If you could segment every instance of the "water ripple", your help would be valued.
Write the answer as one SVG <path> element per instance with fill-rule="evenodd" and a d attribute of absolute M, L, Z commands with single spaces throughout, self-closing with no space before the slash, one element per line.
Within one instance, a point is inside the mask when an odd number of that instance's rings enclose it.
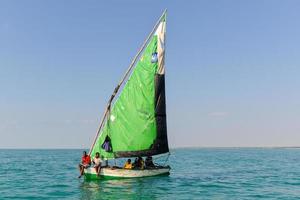
<path fill-rule="evenodd" d="M 274 149 L 252 148 L 212 149 L 206 148 L 198 149 L 179 149 L 173 150 L 169 160 L 172 168 L 171 175 L 166 177 L 153 177 L 141 179 L 108 180 L 96 181 L 86 181 L 76 178 L 78 174 L 77 163 L 80 158 L 81 150 L 0 150 L 0 199 L 119 199 L 224 199 L 287 199 L 291 200 L 300 198 L 300 149 Z"/>

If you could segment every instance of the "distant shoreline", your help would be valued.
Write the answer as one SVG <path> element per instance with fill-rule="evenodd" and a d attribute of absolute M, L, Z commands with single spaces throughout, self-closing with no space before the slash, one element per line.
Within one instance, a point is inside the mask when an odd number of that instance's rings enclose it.
<path fill-rule="evenodd" d="M 215 146 L 217 147 L 181 147 L 169 148 L 172 149 L 256 149 L 260 148 L 265 149 L 275 149 L 286 148 L 284 149 L 289 148 L 300 148 L 300 146 L 252 146 L 246 147 L 248 146 L 242 147 L 233 147 L 235 146 L 229 147 L 219 147 Z"/>
<path fill-rule="evenodd" d="M 204 147 L 198 146 L 200 147 L 194 147 L 190 146 L 192 147 L 174 147 L 170 148 L 170 150 L 185 149 L 300 149 L 300 146 L 273 146 L 275 147 L 269 146 L 258 146 L 240 147 Z M 0 148 L 0 150 L 42 150 L 40 151 L 47 150 L 89 150 L 86 148 Z"/>

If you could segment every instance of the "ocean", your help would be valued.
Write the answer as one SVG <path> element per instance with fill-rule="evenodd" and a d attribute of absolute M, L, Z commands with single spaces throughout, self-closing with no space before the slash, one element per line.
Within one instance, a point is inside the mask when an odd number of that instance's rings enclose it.
<path fill-rule="evenodd" d="M 169 176 L 132 179 L 88 181 L 78 178 L 77 166 L 83 150 L 0 150 L 0 199 L 119 199 L 199 199 L 289 199 L 300 199 L 300 148 L 187 148 L 185 149 L 172 149 L 168 162 L 172 169 Z"/>

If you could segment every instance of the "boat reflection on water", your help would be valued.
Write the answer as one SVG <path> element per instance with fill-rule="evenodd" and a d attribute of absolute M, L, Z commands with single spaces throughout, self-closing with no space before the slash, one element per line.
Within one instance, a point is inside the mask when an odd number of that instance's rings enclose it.
<path fill-rule="evenodd" d="M 167 176 L 163 177 L 150 177 L 146 178 L 126 179 L 104 180 L 86 180 L 81 182 L 79 186 L 80 190 L 80 199 L 84 200 L 89 199 L 148 199 L 159 199 L 165 192 L 159 189 L 160 182 L 164 179 L 171 179 Z"/>

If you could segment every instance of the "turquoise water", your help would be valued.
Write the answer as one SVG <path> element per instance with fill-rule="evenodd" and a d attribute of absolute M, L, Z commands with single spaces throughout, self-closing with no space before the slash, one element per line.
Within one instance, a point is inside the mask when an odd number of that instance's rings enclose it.
<path fill-rule="evenodd" d="M 171 175 L 166 177 L 156 177 L 137 179 L 90 181 L 86 181 L 77 178 L 78 174 L 76 166 L 81 155 L 82 150 L 0 150 L 0 199 L 264 199 L 300 199 L 300 149 L 291 149 L 277 148 L 273 149 L 255 148 L 201 148 L 199 149 L 178 149 L 172 150 L 169 162 L 172 168 Z"/>

